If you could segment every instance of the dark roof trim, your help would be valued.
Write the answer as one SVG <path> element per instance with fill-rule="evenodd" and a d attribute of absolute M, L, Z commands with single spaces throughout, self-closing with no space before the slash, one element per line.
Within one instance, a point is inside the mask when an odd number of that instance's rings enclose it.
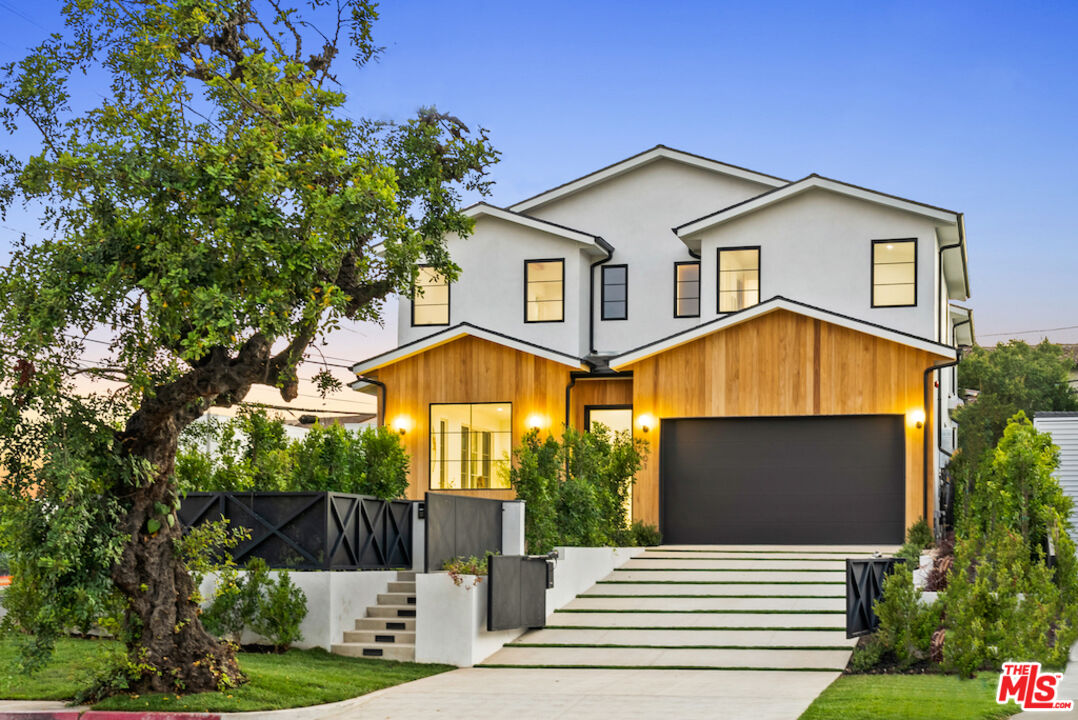
<path fill-rule="evenodd" d="M 540 218 L 485 202 L 480 201 L 464 208 L 459 212 L 463 213 L 478 207 L 487 207 L 532 221 L 594 238 L 600 246 L 606 245 L 605 241 L 598 235 Z"/>
<path fill-rule="evenodd" d="M 1039 418 L 1043 417 L 1047 418 L 1058 417 L 1058 418 L 1073 417 L 1078 418 L 1078 412 L 1072 411 L 1034 411 L 1034 418 Z"/>

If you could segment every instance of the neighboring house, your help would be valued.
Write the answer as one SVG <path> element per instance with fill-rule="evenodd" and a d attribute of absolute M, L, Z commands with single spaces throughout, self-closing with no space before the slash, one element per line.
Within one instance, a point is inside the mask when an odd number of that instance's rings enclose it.
<path fill-rule="evenodd" d="M 1060 466 L 1054 475 L 1058 480 L 1065 495 L 1073 499 L 1078 509 L 1078 412 L 1058 412 L 1046 411 L 1035 413 L 1033 423 L 1038 431 L 1050 433 L 1053 443 L 1060 448 Z M 1078 542 L 1078 527 L 1074 527 L 1075 519 L 1072 512 L 1072 523 L 1071 536 Z"/>
<path fill-rule="evenodd" d="M 1078 344 L 1059 344 L 1063 352 L 1074 364 L 1068 376 L 1068 382 L 1071 387 L 1078 390 Z"/>
<path fill-rule="evenodd" d="M 632 518 L 658 524 L 669 542 L 900 542 L 905 527 L 932 509 L 938 469 L 955 442 L 948 410 L 954 403 L 954 373 L 931 369 L 956 361 L 956 346 L 973 344 L 972 313 L 950 303 L 969 296 L 962 214 L 814 175 L 793 182 L 660 146 L 505 208 L 480 203 L 466 210 L 476 226 L 470 238 L 448 237 L 449 252 L 462 271 L 452 286 L 423 268 L 414 297 L 400 299 L 399 348 L 355 364 L 355 389 L 377 396 L 383 421 L 399 429 L 412 459 L 410 497 L 432 490 L 511 498 L 506 475 L 511 450 L 531 427 L 557 433 L 563 422 L 582 429 L 597 421 L 647 440 L 652 451 L 633 492 Z"/>

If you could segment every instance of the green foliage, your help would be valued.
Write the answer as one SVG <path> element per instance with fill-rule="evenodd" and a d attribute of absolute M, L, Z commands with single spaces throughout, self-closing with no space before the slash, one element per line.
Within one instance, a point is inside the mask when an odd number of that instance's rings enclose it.
<path fill-rule="evenodd" d="M 475 556 L 450 558 L 444 561 L 442 569 L 446 570 L 456 586 L 461 587 L 465 576 L 476 576 L 471 587 L 480 584 L 481 577 L 489 575 L 489 559 L 494 553 L 488 551 L 482 559 Z"/>
<path fill-rule="evenodd" d="M 250 597 L 246 592 L 246 582 L 233 567 L 221 568 L 217 575 L 217 582 L 214 595 L 210 603 L 200 616 L 205 629 L 214 636 L 229 639 L 238 645 L 243 630 L 253 616 L 253 609 L 250 604 Z"/>
<path fill-rule="evenodd" d="M 921 591 L 914 587 L 911 567 L 906 563 L 898 563 L 891 574 L 884 579 L 881 598 L 876 601 L 874 609 L 881 622 L 875 638 L 883 648 L 892 655 L 898 668 L 905 668 L 927 657 L 930 648 L 932 636 L 939 625 L 942 607 L 938 601 L 930 605 L 921 602 Z"/>
<path fill-rule="evenodd" d="M 926 521 L 923 517 L 917 520 L 908 530 L 906 540 L 910 545 L 919 549 L 923 549 L 931 547 L 935 541 L 933 533 Z"/>
<path fill-rule="evenodd" d="M 662 536 L 659 530 L 653 525 L 644 523 L 640 521 L 634 521 L 630 529 L 631 539 L 630 546 L 644 547 L 661 545 L 662 541 Z"/>
<path fill-rule="evenodd" d="M 208 572 L 219 572 L 235 565 L 229 550 L 250 539 L 250 531 L 245 528 L 229 528 L 230 520 L 222 519 L 203 523 L 191 529 L 176 542 L 178 551 L 188 571 L 192 576 L 197 587 Z"/>
<path fill-rule="evenodd" d="M 1074 367 L 1073 361 L 1065 355 L 1059 346 L 1045 341 L 1035 346 L 1016 340 L 990 348 L 976 347 L 964 356 L 957 369 L 959 388 L 978 391 L 977 398 L 955 410 L 954 416 L 961 428 L 959 439 L 962 452 L 968 462 L 976 467 L 984 456 L 1001 438 L 1010 418 L 1020 411 L 1030 415 L 1037 411 L 1078 411 L 1078 396 L 1067 382 L 1068 374 Z"/>
<path fill-rule="evenodd" d="M 530 432 L 513 452 L 513 465 L 509 472 L 509 478 L 519 498 L 525 501 L 525 539 L 529 553 L 544 554 L 560 544 L 592 546 L 633 544 L 638 536 L 629 525 L 627 506 L 635 476 L 647 454 L 647 441 L 632 438 L 627 434 L 614 434 L 600 424 L 591 432 L 582 432 L 569 428 L 565 429 L 560 440 L 550 436 L 541 439 L 537 431 Z"/>
<path fill-rule="evenodd" d="M 308 613 L 306 594 L 293 583 L 287 570 L 278 572 L 276 580 L 268 582 L 259 600 L 258 611 L 251 625 L 252 630 L 269 640 L 278 652 L 285 650 L 293 643 L 303 638 L 299 627 Z"/>
<path fill-rule="evenodd" d="M 409 457 L 401 445 L 399 435 L 386 427 L 366 427 L 356 431 L 348 431 L 336 424 L 324 426 L 316 423 L 300 440 L 290 441 L 285 437 L 283 420 L 269 418 L 264 410 L 246 410 L 231 421 L 212 420 L 194 425 L 182 436 L 176 471 L 177 482 L 184 491 L 331 491 L 370 495 L 384 499 L 400 498 L 407 490 Z M 208 446 L 217 446 L 211 453 Z"/>

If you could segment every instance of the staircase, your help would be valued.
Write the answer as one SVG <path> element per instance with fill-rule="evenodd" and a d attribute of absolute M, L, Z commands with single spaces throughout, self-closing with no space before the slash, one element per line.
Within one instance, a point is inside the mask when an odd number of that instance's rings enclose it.
<path fill-rule="evenodd" d="M 377 605 L 367 607 L 366 617 L 355 620 L 355 630 L 345 631 L 342 643 L 333 645 L 331 649 L 333 653 L 347 656 L 380 658 L 401 661 L 415 661 L 416 584 L 414 571 L 400 571 L 397 575 L 397 580 L 388 584 L 387 592 L 377 595 Z"/>
<path fill-rule="evenodd" d="M 486 667 L 585 667 L 598 668 L 840 671 L 846 666 L 855 641 L 845 639 L 845 558 L 891 551 L 891 547 L 804 546 L 666 546 L 650 549 L 629 561 L 548 618 L 547 628 L 528 632 L 484 661 Z"/>

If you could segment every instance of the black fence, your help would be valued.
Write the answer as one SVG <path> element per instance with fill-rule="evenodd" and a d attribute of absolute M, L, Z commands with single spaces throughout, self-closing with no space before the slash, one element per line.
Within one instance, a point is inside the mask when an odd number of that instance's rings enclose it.
<path fill-rule="evenodd" d="M 425 498 L 425 563 L 427 572 L 441 570 L 446 560 L 458 557 L 483 557 L 487 552 L 498 553 L 502 552 L 502 501 L 491 499 L 427 492 Z"/>
<path fill-rule="evenodd" d="M 524 627 L 533 628 L 545 627 L 546 618 L 546 589 L 552 586 L 551 561 L 545 556 L 492 556 L 489 561 L 487 629 L 491 631 Z"/>
<path fill-rule="evenodd" d="M 386 501 L 367 496 L 328 492 L 252 492 L 248 493 L 198 492 L 188 494 L 181 504 L 178 517 L 186 529 L 223 518 L 230 520 L 230 526 L 247 528 L 252 538 L 231 550 L 234 559 L 239 565 L 254 557 L 263 558 L 270 567 L 304 570 L 344 570 L 412 568 L 412 502 L 402 500 Z"/>
<path fill-rule="evenodd" d="M 854 638 L 874 632 L 878 628 L 879 620 L 874 611 L 874 602 L 882 597 L 882 587 L 884 578 L 892 572 L 896 563 L 904 562 L 902 558 L 887 557 L 846 560 L 846 597 L 847 601 L 846 622 L 846 638 Z"/>

